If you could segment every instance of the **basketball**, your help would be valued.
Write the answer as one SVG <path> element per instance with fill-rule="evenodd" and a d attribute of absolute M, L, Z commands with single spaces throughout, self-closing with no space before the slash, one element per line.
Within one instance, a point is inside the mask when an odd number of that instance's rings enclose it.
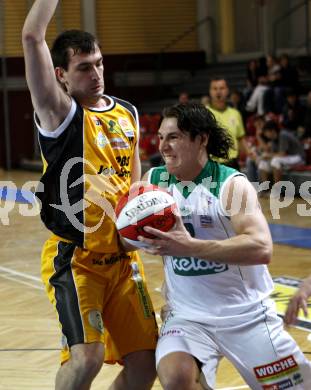
<path fill-rule="evenodd" d="M 117 218 L 116 222 L 117 230 L 124 240 L 130 244 L 140 248 L 146 247 L 146 244 L 141 242 L 136 238 L 140 235 L 149 238 L 154 238 L 154 236 L 148 233 L 143 229 L 146 225 L 165 232 L 170 230 L 175 225 L 175 216 L 174 212 L 177 208 L 175 201 L 171 195 L 166 191 L 154 185 L 150 185 L 148 186 L 142 186 L 136 189 L 133 193 L 123 196 L 119 201 L 116 208 L 116 214 Z"/>

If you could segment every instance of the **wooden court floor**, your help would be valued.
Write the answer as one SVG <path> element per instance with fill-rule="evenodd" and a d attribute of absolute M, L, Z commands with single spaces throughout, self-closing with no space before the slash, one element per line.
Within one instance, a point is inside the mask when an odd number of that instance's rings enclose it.
<path fill-rule="evenodd" d="M 12 205 L 12 209 L 8 212 L 4 212 L 5 203 L 1 201 L 0 209 L 0 390 L 48 390 L 54 388 L 54 379 L 58 366 L 58 359 L 60 342 L 57 322 L 53 311 L 45 295 L 40 279 L 40 253 L 43 242 L 48 237 L 48 233 L 42 225 L 38 216 L 26 217 L 21 215 L 20 204 Z M 303 278 L 311 272 L 311 250 L 275 244 L 273 260 L 269 268 L 273 276 L 280 276 L 285 275 L 299 278 Z M 143 255 L 148 285 L 157 312 L 159 312 L 162 302 L 159 290 L 162 282 L 162 267 L 160 258 Z M 234 368 L 224 358 L 218 371 L 217 384 L 217 389 L 249 389 Z M 296 199 L 291 205 L 281 210 L 280 215 L 280 220 L 273 220 L 274 223 L 290 224 L 301 227 L 310 227 L 310 217 L 302 217 L 297 215 L 297 204 L 306 204 L 310 210 L 310 205 L 301 199 Z M 97 390 L 106 390 L 119 371 L 120 367 L 105 365 L 91 388 Z M 19 189 L 26 181 L 38 179 L 38 174 L 25 172 L 14 171 L 9 173 L 1 171 L 0 176 L 0 181 L 12 181 Z M 304 351 L 311 357 L 311 344 L 307 339 L 309 332 L 294 328 L 288 329 Z M 261 203 L 268 220 L 271 221 L 272 216 L 268 199 L 262 199 Z M 161 389 L 158 380 L 153 389 Z M 4 219 L 6 213 L 8 218 Z"/>

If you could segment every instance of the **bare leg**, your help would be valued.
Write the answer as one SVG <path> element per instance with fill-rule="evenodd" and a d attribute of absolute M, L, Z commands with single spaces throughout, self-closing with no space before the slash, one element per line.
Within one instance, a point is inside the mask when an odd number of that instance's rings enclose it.
<path fill-rule="evenodd" d="M 203 390 L 203 387 L 200 383 L 200 372 L 198 367 L 196 361 L 193 356 L 187 353 L 183 352 L 173 352 L 163 357 L 160 361 L 158 367 L 158 373 L 161 384 L 164 390 Z"/>
<path fill-rule="evenodd" d="M 147 350 L 143 351 L 139 351 L 131 353 L 124 357 L 124 367 L 113 383 L 109 388 L 109 390 L 147 390 L 151 389 L 156 377 L 155 360 L 155 351 L 151 350 Z"/>
<path fill-rule="evenodd" d="M 60 367 L 56 377 L 55 390 L 89 390 L 93 380 L 100 370 L 103 364 L 104 346 L 100 343 L 92 343 L 88 344 L 78 344 L 71 347 L 71 358 Z"/>

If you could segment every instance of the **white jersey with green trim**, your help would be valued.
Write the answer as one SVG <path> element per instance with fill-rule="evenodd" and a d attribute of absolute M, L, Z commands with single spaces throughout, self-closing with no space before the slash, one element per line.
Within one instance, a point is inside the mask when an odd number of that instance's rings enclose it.
<path fill-rule="evenodd" d="M 164 256 L 165 280 L 165 297 L 169 306 L 173 310 L 174 314 L 193 321 L 214 323 L 216 325 L 217 321 L 227 319 L 229 324 L 238 320 L 246 320 L 249 314 L 254 316 L 254 310 L 265 310 L 261 303 L 273 291 L 273 282 L 266 265 L 241 266 L 219 263 L 211 259 L 207 260 L 193 257 Z M 184 224 L 191 235 L 199 239 L 210 240 L 223 240 L 235 235 L 230 219 L 222 210 L 220 202 L 224 185 L 232 178 L 242 174 L 233 169 L 209 160 L 197 178 L 192 182 L 180 182 L 163 167 L 153 168 L 150 172 L 148 182 L 167 189 L 170 194 L 174 197 L 182 216 Z"/>

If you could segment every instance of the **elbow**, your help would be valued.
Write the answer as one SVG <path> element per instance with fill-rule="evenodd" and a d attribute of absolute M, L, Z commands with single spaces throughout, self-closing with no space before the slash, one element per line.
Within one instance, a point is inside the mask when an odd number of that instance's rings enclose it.
<path fill-rule="evenodd" d="M 23 46 L 27 46 L 37 44 L 43 41 L 45 39 L 41 37 L 41 35 L 36 31 L 31 31 L 24 27 L 22 33 L 22 38 Z"/>
<path fill-rule="evenodd" d="M 258 239 L 258 237 L 254 243 L 253 260 L 252 264 L 255 265 L 259 265 L 264 264 L 266 265 L 270 264 L 272 257 L 273 248 L 272 241 L 271 239 L 267 240 L 268 239 Z"/>
<path fill-rule="evenodd" d="M 268 250 L 264 250 L 263 252 L 262 250 L 261 259 L 261 264 L 265 264 L 267 265 L 271 263 L 272 253 L 272 251 Z"/>
<path fill-rule="evenodd" d="M 272 256 L 273 250 L 272 245 L 272 241 L 268 242 L 263 242 L 259 244 L 258 253 L 259 264 L 263 264 L 267 265 L 271 263 Z"/>

